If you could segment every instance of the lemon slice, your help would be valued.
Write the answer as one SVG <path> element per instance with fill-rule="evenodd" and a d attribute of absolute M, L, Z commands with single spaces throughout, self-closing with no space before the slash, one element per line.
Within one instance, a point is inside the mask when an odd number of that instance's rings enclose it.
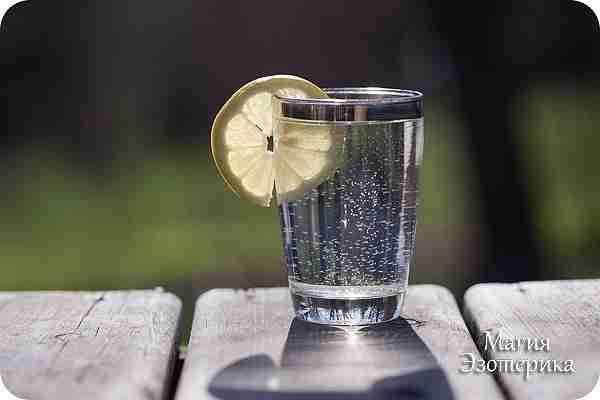
<path fill-rule="evenodd" d="M 335 156 L 336 148 L 331 128 L 322 125 L 301 124 L 290 122 L 280 122 L 274 132 L 272 101 L 273 94 L 297 98 L 327 98 L 326 94 L 317 86 L 304 79 L 289 75 L 276 75 L 257 79 L 242 86 L 222 107 L 214 120 L 211 133 L 211 141 L 212 153 L 218 170 L 231 189 L 241 197 L 250 200 L 263 207 L 269 207 L 275 186 L 278 202 L 298 199 L 326 179 L 335 165 Z"/>

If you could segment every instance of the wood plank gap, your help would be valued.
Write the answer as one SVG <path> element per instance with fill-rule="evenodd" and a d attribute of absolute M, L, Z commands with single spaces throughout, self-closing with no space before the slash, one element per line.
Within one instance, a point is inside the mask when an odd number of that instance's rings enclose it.
<path fill-rule="evenodd" d="M 478 349 L 481 356 L 486 363 L 491 359 L 490 356 L 489 351 L 485 351 L 482 347 L 480 343 L 481 342 L 480 337 L 476 333 L 476 326 L 474 322 L 473 318 L 465 302 L 463 297 L 462 305 L 460 309 L 465 323 L 473 341 Z M 506 399 L 510 400 L 514 400 L 509 391 L 500 378 L 498 371 L 496 370 L 492 375 L 496 383 L 502 394 Z"/>

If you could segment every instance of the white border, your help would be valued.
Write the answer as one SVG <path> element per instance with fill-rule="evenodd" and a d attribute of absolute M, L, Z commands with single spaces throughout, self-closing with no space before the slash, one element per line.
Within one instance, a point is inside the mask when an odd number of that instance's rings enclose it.
<path fill-rule="evenodd" d="M 575 400 L 600 400 L 600 377 L 599 375 L 598 380 L 598 381 L 590 393 L 585 396 Z"/>
<path fill-rule="evenodd" d="M 8 390 L 3 383 L 2 378 L 0 375 L 0 400 L 25 400 L 15 396 L 9 391 Z"/>
<path fill-rule="evenodd" d="M 579 1 L 587 6 L 592 10 L 596 17 L 597 22 L 599 19 L 598 15 L 600 14 L 600 0 L 579 0 Z"/>
<path fill-rule="evenodd" d="M 596 16 L 597 21 L 599 20 L 598 16 L 600 13 L 600 0 L 579 0 L 579 2 L 584 4 L 590 8 Z M 2 17 L 2 21 L 4 18 L 4 16 L 9 9 L 9 8 L 18 3 L 22 1 L 19 0 L 15 1 L 16 0 L 0 0 L 0 14 Z M 52 1 L 50 0 L 44 0 L 47 1 Z M 574 1 L 576 0 L 571 0 Z"/>
<path fill-rule="evenodd" d="M 3 22 L 6 12 L 14 5 L 21 2 L 20 0 L 14 1 L 16 0 L 0 0 L 0 9 L 1 21 Z"/>
<path fill-rule="evenodd" d="M 0 13 L 2 22 L 7 11 L 14 5 L 22 1 L 8 0 L 0 0 Z M 584 4 L 590 8 L 596 16 L 598 22 L 598 15 L 600 12 L 600 0 L 583 0 L 579 2 Z M 0 376 L 0 400 L 18 399 L 8 392 L 4 386 L 2 382 L 2 378 Z M 588 396 L 584 397 L 586 399 L 600 399 L 600 376 L 598 383 L 592 391 Z M 50 0 L 43 0 L 46 1 L 52 1 Z"/>

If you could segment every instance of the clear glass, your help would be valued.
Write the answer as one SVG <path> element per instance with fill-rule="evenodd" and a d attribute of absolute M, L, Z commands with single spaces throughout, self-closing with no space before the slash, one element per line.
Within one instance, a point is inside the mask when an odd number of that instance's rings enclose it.
<path fill-rule="evenodd" d="M 376 88 L 341 88 L 325 90 L 332 99 L 296 99 L 274 96 L 274 141 L 292 131 L 309 133 L 325 127 L 334 139 L 335 161 L 331 170 L 319 180 L 318 185 L 293 199 L 279 199 L 284 253 L 295 313 L 298 318 L 318 323 L 340 325 L 365 325 L 394 319 L 400 315 L 414 247 L 418 199 L 418 178 L 423 148 L 422 94 L 414 91 Z"/>

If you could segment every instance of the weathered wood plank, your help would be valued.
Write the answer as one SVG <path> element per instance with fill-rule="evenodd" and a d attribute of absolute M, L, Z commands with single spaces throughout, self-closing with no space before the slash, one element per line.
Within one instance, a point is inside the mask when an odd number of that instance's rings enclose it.
<path fill-rule="evenodd" d="M 558 373 L 533 373 L 526 380 L 520 372 L 495 371 L 499 381 L 511 398 L 516 400 L 525 399 L 576 399 L 590 392 L 600 373 L 600 280 L 577 280 L 571 281 L 528 282 L 515 284 L 483 284 L 472 287 L 465 293 L 465 317 L 478 338 L 478 343 L 486 359 L 574 361 L 575 370 L 572 374 Z M 517 352 L 505 345 L 502 350 L 497 344 L 494 349 L 489 342 L 486 350 L 486 333 L 493 340 L 498 336 L 513 341 L 518 338 L 537 340 L 540 351 L 528 351 L 523 342 Z M 549 339 L 549 352 L 543 349 L 542 339 Z"/>
<path fill-rule="evenodd" d="M 172 362 L 177 339 L 177 332 L 181 303 L 174 295 L 156 291 L 103 292 L 46 292 L 0 293 L 0 374 L 8 388 L 20 397 L 33 400 L 82 399 L 163 399 L 168 389 Z"/>
<path fill-rule="evenodd" d="M 178 400 L 194 400 L 224 398 L 309 398 L 313 399 L 396 398 L 403 393 L 419 393 L 425 398 L 448 399 L 482 399 L 498 399 L 503 398 L 492 377 L 485 375 L 463 376 L 458 371 L 461 367 L 460 352 L 478 353 L 451 294 L 446 289 L 436 286 L 414 286 L 409 289 L 404 310 L 405 319 L 363 328 L 345 328 L 329 327 L 292 319 L 292 306 L 287 288 L 258 289 L 246 291 L 223 289 L 213 290 L 201 296 L 197 303 L 190 344 L 176 398 Z"/>
<path fill-rule="evenodd" d="M 457 400 L 464 399 L 483 399 L 490 400 L 503 398 L 503 394 L 491 376 L 478 374 L 467 374 L 459 372 L 463 367 L 464 353 L 473 353 L 478 360 L 482 359 L 462 317 L 455 300 L 451 293 L 446 289 L 438 286 L 428 285 L 409 286 L 408 296 L 402 316 L 428 322 L 421 327 L 416 328 L 416 332 L 434 354 L 448 376 Z"/>

